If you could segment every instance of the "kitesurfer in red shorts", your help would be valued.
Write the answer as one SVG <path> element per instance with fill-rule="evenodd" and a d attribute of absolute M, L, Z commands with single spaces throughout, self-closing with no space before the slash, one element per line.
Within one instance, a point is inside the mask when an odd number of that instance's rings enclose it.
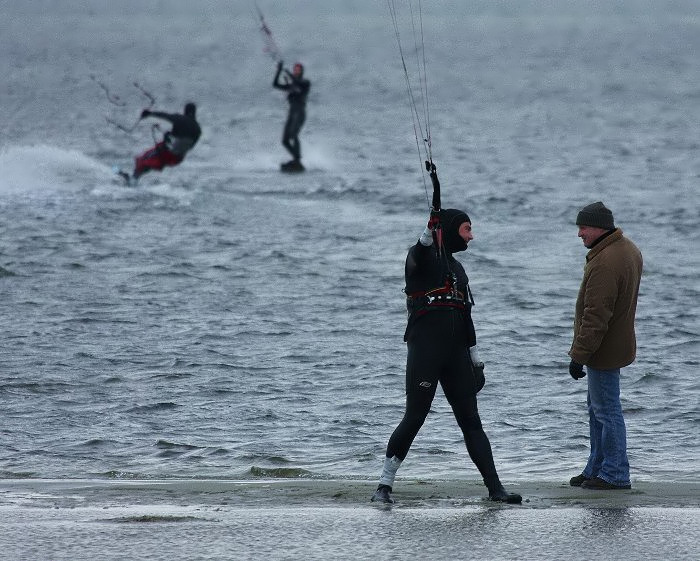
<path fill-rule="evenodd" d="M 132 175 L 133 179 L 137 179 L 143 174 L 152 170 L 160 171 L 167 166 L 175 166 L 182 162 L 187 152 L 195 145 L 201 134 L 201 129 L 196 119 L 196 105 L 192 103 L 187 103 L 184 108 L 184 114 L 173 114 L 145 109 L 141 114 L 141 118 L 154 117 L 166 120 L 172 123 L 172 129 L 166 133 L 163 140 L 139 156 L 135 158 L 135 167 Z"/>

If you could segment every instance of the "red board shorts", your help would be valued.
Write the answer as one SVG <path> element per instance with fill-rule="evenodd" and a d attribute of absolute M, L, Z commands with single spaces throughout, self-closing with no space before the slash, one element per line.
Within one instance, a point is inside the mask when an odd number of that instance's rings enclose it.
<path fill-rule="evenodd" d="M 174 166 L 182 162 L 184 156 L 175 154 L 170 152 L 163 141 L 157 144 L 152 148 L 148 150 L 141 155 L 135 158 L 135 167 L 134 174 L 137 176 L 149 170 L 161 170 L 166 166 Z"/>

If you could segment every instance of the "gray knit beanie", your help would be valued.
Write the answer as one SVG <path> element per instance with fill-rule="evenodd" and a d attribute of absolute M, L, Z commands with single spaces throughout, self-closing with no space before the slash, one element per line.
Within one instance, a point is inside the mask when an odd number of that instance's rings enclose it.
<path fill-rule="evenodd" d="M 613 214 L 602 202 L 598 201 L 582 208 L 577 216 L 576 225 L 596 227 L 607 230 L 615 230 Z"/>

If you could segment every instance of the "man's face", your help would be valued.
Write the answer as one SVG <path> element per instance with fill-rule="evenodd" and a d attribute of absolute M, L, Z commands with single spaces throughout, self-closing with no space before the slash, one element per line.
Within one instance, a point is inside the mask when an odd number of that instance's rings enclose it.
<path fill-rule="evenodd" d="M 462 238 L 465 242 L 465 246 L 467 246 L 469 242 L 473 239 L 472 226 L 470 222 L 465 222 L 460 225 L 458 229 L 458 233 Z"/>
<path fill-rule="evenodd" d="M 607 230 L 596 227 L 580 225 L 578 231 L 578 235 L 582 240 L 585 247 L 590 248 L 595 242 L 600 237 L 607 232 Z"/>

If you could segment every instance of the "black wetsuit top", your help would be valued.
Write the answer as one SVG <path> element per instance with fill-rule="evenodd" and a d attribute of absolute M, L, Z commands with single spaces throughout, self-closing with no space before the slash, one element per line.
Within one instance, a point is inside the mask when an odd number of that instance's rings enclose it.
<path fill-rule="evenodd" d="M 201 128 L 197 121 L 192 117 L 188 115 L 177 113 L 168 113 L 157 111 L 150 111 L 149 116 L 160 118 L 168 121 L 172 123 L 172 128 L 165 136 L 166 144 L 171 152 L 179 155 L 183 155 L 195 145 L 201 135 Z"/>
<path fill-rule="evenodd" d="M 281 83 L 279 79 L 283 68 L 279 67 L 273 82 L 273 87 L 288 92 L 287 99 L 290 105 L 290 111 L 305 111 L 307 97 L 311 86 L 310 81 L 302 77 L 297 78 L 287 72 L 286 73 L 290 81 Z"/>
<path fill-rule="evenodd" d="M 471 296 L 468 277 L 461 263 L 450 254 L 446 253 L 439 257 L 433 246 L 425 246 L 419 242 L 410 249 L 406 259 L 405 270 L 405 289 L 409 319 L 404 340 L 408 340 L 410 330 L 414 327 L 421 317 L 427 313 L 448 311 L 452 308 L 459 308 L 463 322 L 464 320 L 465 338 L 464 343 L 467 348 L 476 345 L 476 336 L 471 314 Z M 446 302 L 435 302 L 428 305 L 423 295 L 444 288 L 449 278 L 453 279 L 453 284 L 461 298 L 462 304 L 453 306 Z M 412 299 L 411 295 L 420 295 Z"/>

